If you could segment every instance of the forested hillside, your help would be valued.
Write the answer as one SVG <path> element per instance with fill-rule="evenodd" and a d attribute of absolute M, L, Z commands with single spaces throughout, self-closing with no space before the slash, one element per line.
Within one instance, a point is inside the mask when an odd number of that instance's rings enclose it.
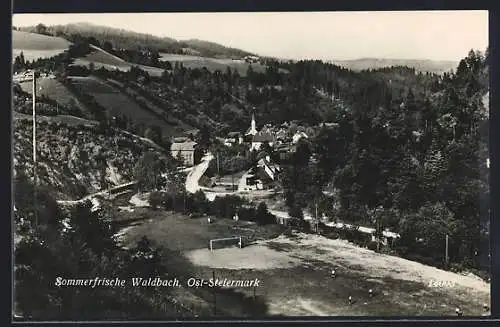
<path fill-rule="evenodd" d="M 438 265 L 442 265 L 446 234 L 450 237 L 450 261 L 470 267 L 478 267 L 480 258 L 488 255 L 488 235 L 484 229 L 489 219 L 489 176 L 485 161 L 488 157 L 488 112 L 482 101 L 488 91 L 488 58 L 479 52 L 472 51 L 460 63 L 455 73 L 442 76 L 416 74 L 412 69 L 400 68 L 385 69 L 348 75 L 345 86 L 351 85 L 350 92 L 341 86 L 339 94 L 344 97 L 350 109 L 337 116 L 338 128 L 323 129 L 317 138 L 299 146 L 293 164 L 288 167 L 283 177 L 285 197 L 293 215 L 300 218 L 301 208 L 309 207 L 312 213 L 315 203 L 319 204 L 320 211 L 341 220 L 375 226 L 379 230 L 390 228 L 402 234 L 398 244 L 398 252 L 418 257 Z M 329 189 L 329 197 L 321 192 Z M 351 83 L 358 76 L 358 85 Z"/>
<path fill-rule="evenodd" d="M 242 50 L 227 47 L 211 42 L 195 40 L 186 40 L 184 41 L 166 37 L 160 37 L 142 33 L 138 33 L 126 30 L 86 23 L 71 23 L 73 24 L 50 26 L 45 26 L 41 24 L 29 27 L 23 27 L 21 31 L 71 38 L 77 35 L 85 37 L 92 37 L 95 41 L 107 51 L 109 50 L 108 44 L 112 44 L 117 49 L 126 49 L 130 50 L 145 49 L 153 50 L 160 52 L 183 54 L 190 54 L 193 50 L 199 55 L 209 57 L 221 56 L 222 57 L 240 57 L 252 54 Z"/>

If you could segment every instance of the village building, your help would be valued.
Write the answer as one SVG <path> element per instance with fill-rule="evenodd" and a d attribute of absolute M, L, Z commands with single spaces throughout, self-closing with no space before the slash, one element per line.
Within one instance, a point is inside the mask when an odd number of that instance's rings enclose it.
<path fill-rule="evenodd" d="M 297 131 L 292 137 L 292 143 L 295 144 L 301 139 L 305 138 L 306 140 L 308 137 L 308 136 L 305 132 L 301 131 Z"/>
<path fill-rule="evenodd" d="M 260 59 L 260 57 L 256 56 L 246 55 L 248 56 L 243 57 L 243 60 L 248 63 L 257 63 Z"/>
<path fill-rule="evenodd" d="M 281 171 L 280 167 L 271 161 L 270 156 L 266 156 L 266 157 L 260 159 L 257 163 L 257 169 L 256 173 L 259 178 L 264 182 L 275 181 L 276 179 L 277 174 Z"/>
<path fill-rule="evenodd" d="M 275 150 L 278 155 L 281 164 L 282 163 L 286 162 L 291 159 L 292 154 L 295 153 L 296 149 L 295 145 L 284 144 L 277 146 L 276 150 Z"/>
<path fill-rule="evenodd" d="M 171 153 L 172 157 L 176 158 L 181 158 L 185 166 L 192 166 L 199 162 L 199 160 L 201 157 L 201 151 L 197 148 L 197 143 L 189 140 L 181 142 L 176 142 L 172 143 L 171 148 Z"/>
<path fill-rule="evenodd" d="M 280 144 L 288 141 L 289 140 L 288 136 L 288 132 L 285 129 L 281 128 L 275 133 L 275 137 L 278 144 Z"/>
<path fill-rule="evenodd" d="M 230 132 L 224 140 L 223 143 L 227 146 L 232 146 L 236 144 L 242 144 L 243 142 L 243 136 L 238 132 Z"/>
<path fill-rule="evenodd" d="M 259 151 L 264 143 L 268 143 L 271 147 L 273 147 L 276 141 L 274 136 L 272 134 L 268 133 L 257 133 L 259 134 L 253 136 L 250 151 Z"/>
<path fill-rule="evenodd" d="M 319 124 L 319 127 L 324 128 L 322 127 L 334 128 L 332 127 L 337 127 L 340 125 L 337 123 L 330 123 L 326 122 L 326 123 L 323 122 Z"/>
<path fill-rule="evenodd" d="M 239 184 L 238 190 L 243 191 L 260 190 L 269 188 L 276 179 L 278 174 L 281 170 L 281 168 L 271 160 L 270 156 L 268 155 L 258 160 L 257 164 L 253 167 L 250 170 L 245 176 L 243 182 Z"/>

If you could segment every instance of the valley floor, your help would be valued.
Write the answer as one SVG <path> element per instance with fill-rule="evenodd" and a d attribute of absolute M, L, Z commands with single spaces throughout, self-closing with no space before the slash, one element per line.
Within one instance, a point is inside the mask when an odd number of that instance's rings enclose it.
<path fill-rule="evenodd" d="M 160 210 L 141 208 L 131 212 L 122 212 L 128 217 L 136 215 L 148 218 L 124 230 L 122 242 L 129 245 L 135 243 L 144 235 L 165 249 L 167 255 L 166 264 L 175 265 L 178 274 L 197 278 L 260 279 L 260 286 L 255 288 L 235 288 L 231 294 L 216 290 L 217 316 L 226 315 L 231 316 L 252 315 L 244 308 L 255 295 L 254 305 L 260 308 L 254 315 L 312 316 L 453 316 L 458 305 L 466 315 L 483 315 L 483 303 L 490 304 L 490 285 L 472 276 L 464 276 L 396 257 L 377 253 L 354 245 L 342 240 L 332 240 L 321 236 L 301 233 L 283 234 L 280 226 L 264 227 L 246 222 L 220 219 L 209 225 L 205 218 L 193 218 Z M 202 314 L 213 314 L 214 300 L 213 290 L 197 289 L 183 287 L 178 290 L 176 295 L 183 304 Z M 230 247 L 209 251 L 208 246 L 209 239 L 242 235 L 246 240 L 244 248 Z M 350 294 L 356 301 L 350 306 L 347 300 Z M 336 269 L 337 277 L 331 278 L 330 271 Z M 370 287 L 374 292 L 373 299 L 367 295 Z"/>

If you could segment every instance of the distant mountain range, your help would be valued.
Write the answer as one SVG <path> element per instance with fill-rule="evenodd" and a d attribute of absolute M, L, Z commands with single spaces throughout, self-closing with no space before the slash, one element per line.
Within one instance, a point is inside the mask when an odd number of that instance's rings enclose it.
<path fill-rule="evenodd" d="M 197 39 L 179 40 L 167 37 L 161 37 L 143 33 L 139 33 L 127 30 L 91 24 L 83 22 L 64 25 L 48 26 L 46 31 L 54 36 L 58 36 L 63 33 L 68 35 L 77 33 L 87 37 L 94 37 L 101 43 L 108 41 L 118 48 L 151 47 L 167 53 L 176 53 L 193 54 L 206 57 L 219 58 L 241 58 L 248 55 L 257 55 L 248 51 L 229 47 L 216 43 Z M 418 71 L 425 72 L 443 73 L 457 68 L 458 62 L 452 61 L 443 61 L 412 59 L 393 59 L 371 58 L 359 58 L 361 59 L 343 60 L 330 60 L 331 63 L 350 69 L 358 71 L 368 69 L 375 69 L 393 66 L 406 66 L 414 68 Z M 36 32 L 36 26 L 19 28 L 21 31 L 32 32 Z"/>
<path fill-rule="evenodd" d="M 370 69 L 375 69 L 394 66 L 405 66 L 413 68 L 417 71 L 425 72 L 442 73 L 457 69 L 458 62 L 454 61 L 440 61 L 430 60 L 408 59 L 391 59 L 369 58 L 359 58 L 361 59 L 347 60 L 332 60 L 331 63 L 356 71 Z"/>

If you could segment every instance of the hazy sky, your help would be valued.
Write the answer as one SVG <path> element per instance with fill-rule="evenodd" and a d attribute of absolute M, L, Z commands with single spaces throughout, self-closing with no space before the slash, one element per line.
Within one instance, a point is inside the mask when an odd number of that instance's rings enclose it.
<path fill-rule="evenodd" d="M 85 22 L 119 28 L 161 36 L 166 36 L 180 40 L 194 38 L 215 42 L 263 55 L 294 59 L 353 59 L 370 57 L 400 59 L 458 60 L 466 56 L 471 48 L 484 51 L 488 43 L 488 11 L 423 11 L 401 12 L 307 12 L 285 13 L 181 13 L 81 14 L 17 14 L 13 16 L 13 26 L 26 26 L 40 23 L 50 25 Z"/>

